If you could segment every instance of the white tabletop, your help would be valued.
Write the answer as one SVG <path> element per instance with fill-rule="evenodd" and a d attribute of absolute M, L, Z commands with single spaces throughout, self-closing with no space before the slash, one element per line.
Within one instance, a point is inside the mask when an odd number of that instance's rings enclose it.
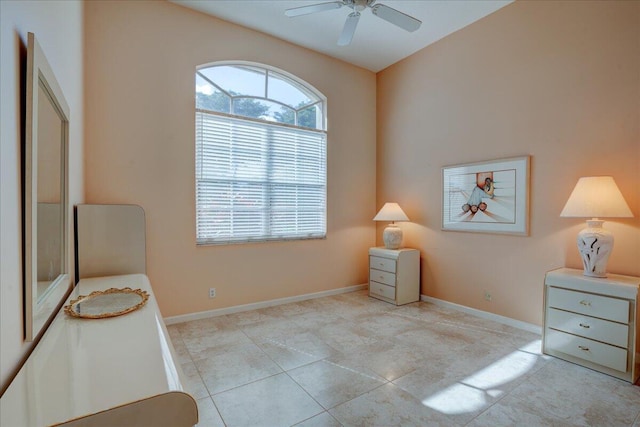
<path fill-rule="evenodd" d="M 608 274 L 606 278 L 600 278 L 585 276 L 581 270 L 566 268 L 561 268 L 547 272 L 545 281 L 547 285 L 558 286 L 576 290 L 597 293 L 606 292 L 607 295 L 630 299 L 635 299 L 638 294 L 640 282 L 640 278 L 636 277 L 614 274 Z"/>
<path fill-rule="evenodd" d="M 72 293 L 68 301 L 97 290 L 130 287 L 134 289 L 139 288 L 148 292 L 150 297 L 145 306 L 133 312 L 121 316 L 102 319 L 81 319 L 71 317 L 60 311 L 27 361 L 0 400 L 0 425 L 8 427 L 50 425 L 89 415 L 129 403 L 175 391 L 182 392 L 178 362 L 168 336 L 148 279 L 145 275 L 138 274 L 89 279 L 83 279 Z"/>

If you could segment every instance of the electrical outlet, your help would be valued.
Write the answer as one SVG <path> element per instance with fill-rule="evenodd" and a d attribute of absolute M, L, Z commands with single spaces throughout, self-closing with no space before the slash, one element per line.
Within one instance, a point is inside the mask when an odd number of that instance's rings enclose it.
<path fill-rule="evenodd" d="M 492 297 L 490 292 L 489 291 L 485 291 L 484 294 L 484 299 L 487 301 L 491 301 Z"/>
<path fill-rule="evenodd" d="M 216 296 L 216 289 L 214 288 L 210 288 L 209 291 L 209 298 L 215 298 Z"/>

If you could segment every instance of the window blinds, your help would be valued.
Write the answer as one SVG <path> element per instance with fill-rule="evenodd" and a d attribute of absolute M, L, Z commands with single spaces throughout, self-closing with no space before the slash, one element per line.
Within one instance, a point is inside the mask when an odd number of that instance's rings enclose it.
<path fill-rule="evenodd" d="M 254 241 L 324 238 L 326 234 L 326 132 L 317 131 L 232 117 L 196 110 L 196 216 L 198 244 L 236 243 Z"/>

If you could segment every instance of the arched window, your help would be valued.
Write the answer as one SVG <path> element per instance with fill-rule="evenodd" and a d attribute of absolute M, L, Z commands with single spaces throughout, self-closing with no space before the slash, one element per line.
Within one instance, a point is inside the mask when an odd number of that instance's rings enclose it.
<path fill-rule="evenodd" d="M 196 206 L 197 244 L 235 243 L 257 241 L 324 238 L 326 234 L 326 98 L 311 86 L 282 71 L 259 64 L 239 62 L 203 65 L 196 70 Z"/>

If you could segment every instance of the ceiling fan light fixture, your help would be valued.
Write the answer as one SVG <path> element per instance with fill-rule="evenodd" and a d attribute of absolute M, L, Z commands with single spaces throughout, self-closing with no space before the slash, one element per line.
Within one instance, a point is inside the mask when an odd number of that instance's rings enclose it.
<path fill-rule="evenodd" d="M 367 6 L 369 2 L 368 0 L 354 0 L 353 6 L 352 7 L 356 12 L 360 12 L 364 10 Z"/>

